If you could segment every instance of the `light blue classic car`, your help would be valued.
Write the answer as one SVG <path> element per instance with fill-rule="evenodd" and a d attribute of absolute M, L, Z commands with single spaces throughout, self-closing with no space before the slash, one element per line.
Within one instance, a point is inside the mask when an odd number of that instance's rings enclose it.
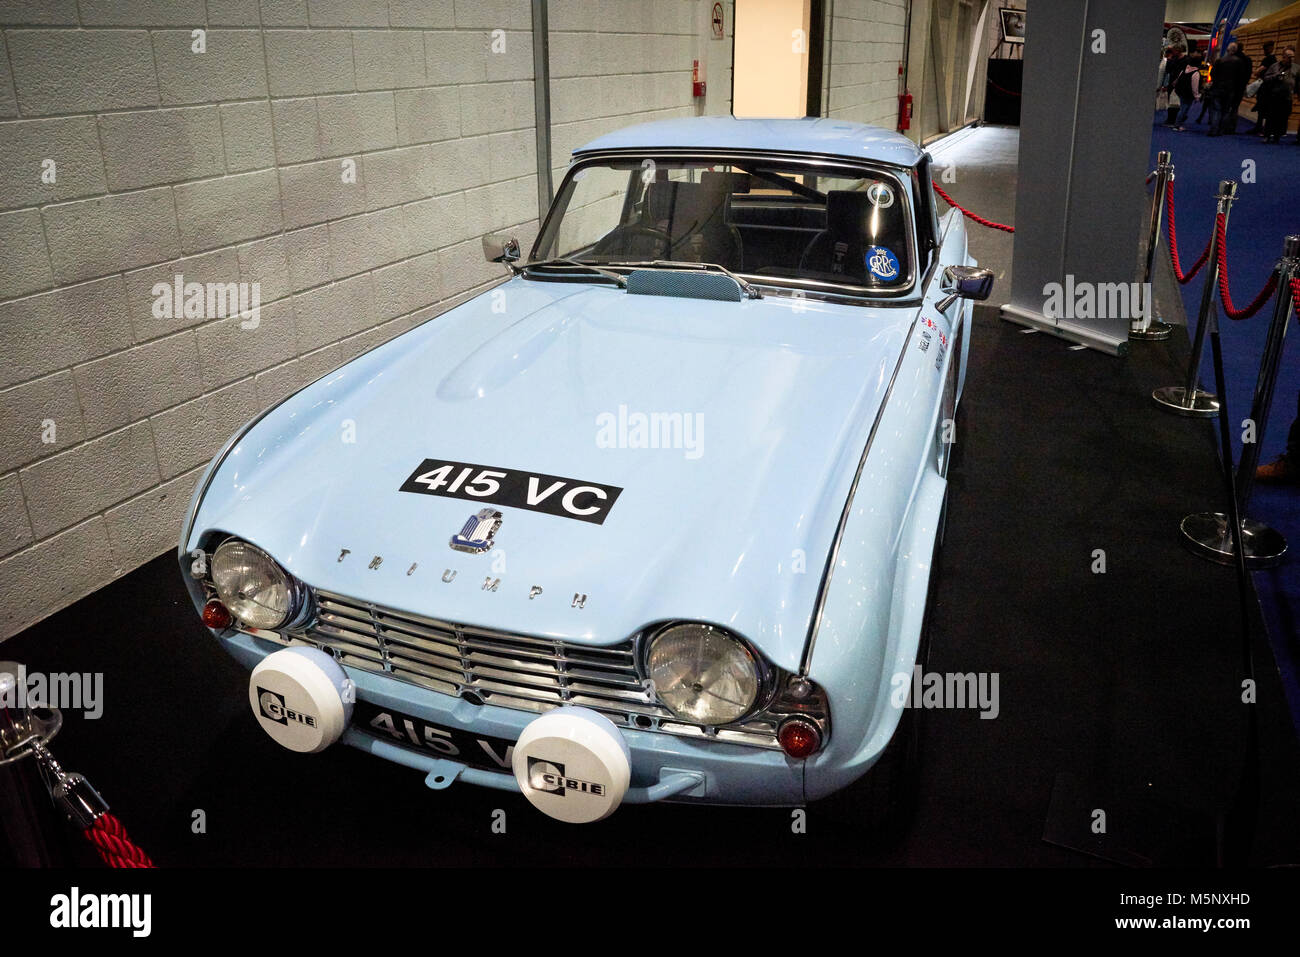
<path fill-rule="evenodd" d="M 486 236 L 484 253 L 510 273 L 498 286 L 346 364 L 249 422 L 217 455 L 197 488 L 179 543 L 183 575 L 205 623 L 227 651 L 250 669 L 249 706 L 271 738 L 300 753 L 341 741 L 420 771 L 434 790 L 462 782 L 518 791 L 548 815 L 573 822 L 600 820 L 622 803 L 672 801 L 796 806 L 883 776 L 881 754 L 901 752 L 899 679 L 911 684 L 945 507 L 947 466 L 970 340 L 972 300 L 988 297 L 993 277 L 970 259 L 961 214 L 939 215 L 926 153 L 896 133 L 832 119 L 746 120 L 710 117 L 646 123 L 604 136 L 577 151 L 527 259 L 512 237 Z"/>

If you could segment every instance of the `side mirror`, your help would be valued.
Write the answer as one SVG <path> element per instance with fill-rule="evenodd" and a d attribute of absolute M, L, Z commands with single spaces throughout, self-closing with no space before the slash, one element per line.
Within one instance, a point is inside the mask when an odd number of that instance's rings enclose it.
<path fill-rule="evenodd" d="M 957 298 L 981 301 L 987 300 L 992 293 L 995 276 L 991 269 L 961 265 L 952 265 L 945 268 L 942 276 L 941 291 Z"/>
<path fill-rule="evenodd" d="M 518 240 L 512 236 L 507 236 L 503 234 L 488 234 L 482 237 L 482 245 L 485 259 L 490 262 L 511 264 L 521 259 L 521 252 Z"/>

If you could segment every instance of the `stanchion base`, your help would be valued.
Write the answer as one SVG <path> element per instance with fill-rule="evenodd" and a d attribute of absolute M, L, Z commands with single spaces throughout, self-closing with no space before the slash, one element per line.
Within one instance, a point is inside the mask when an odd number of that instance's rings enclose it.
<path fill-rule="evenodd" d="M 1191 405 L 1186 402 L 1186 389 L 1181 386 L 1160 387 L 1152 392 L 1152 398 L 1160 407 L 1177 414 L 1192 417 L 1213 417 L 1218 414 L 1219 402 L 1215 395 L 1198 390 L 1194 392 Z"/>
<path fill-rule="evenodd" d="M 1155 318 L 1145 329 L 1136 329 L 1130 328 L 1129 340 L 1158 341 L 1168 339 L 1172 332 L 1173 326 Z"/>
<path fill-rule="evenodd" d="M 1227 565 L 1235 564 L 1235 551 L 1227 517 L 1222 513 L 1203 512 L 1189 515 L 1180 523 L 1184 542 L 1194 553 L 1217 563 Z M 1248 519 L 1242 519 L 1242 540 L 1247 567 L 1254 569 L 1271 567 L 1281 562 L 1289 548 L 1284 536 L 1265 524 Z"/>

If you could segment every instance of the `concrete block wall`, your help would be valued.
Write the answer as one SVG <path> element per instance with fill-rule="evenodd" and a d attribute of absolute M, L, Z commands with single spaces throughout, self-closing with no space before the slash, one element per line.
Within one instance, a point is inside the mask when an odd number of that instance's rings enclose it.
<path fill-rule="evenodd" d="M 824 66 L 824 115 L 894 129 L 897 120 L 898 66 L 904 55 L 907 0 L 834 0 L 830 4 L 825 42 L 830 52 Z"/>
<path fill-rule="evenodd" d="M 724 3 L 725 39 L 710 40 L 710 0 L 552 0 L 549 9 L 551 92 L 551 146 L 553 177 L 556 187 L 574 149 L 603 134 L 635 123 L 674 117 L 730 113 L 733 2 Z M 708 94 L 701 102 L 692 97 L 692 65 L 698 58 Z"/>
<path fill-rule="evenodd" d="M 525 0 L 0 0 L 0 638 L 10 635 L 174 546 L 190 493 L 206 461 L 243 422 L 286 394 L 499 279 L 501 268 L 481 261 L 480 234 L 507 227 L 530 241 L 537 215 L 530 4 Z M 259 319 L 215 314 L 159 316 L 154 288 L 180 274 L 186 283 L 258 283 Z M 195 29 L 204 30 L 204 52 L 195 52 Z"/>

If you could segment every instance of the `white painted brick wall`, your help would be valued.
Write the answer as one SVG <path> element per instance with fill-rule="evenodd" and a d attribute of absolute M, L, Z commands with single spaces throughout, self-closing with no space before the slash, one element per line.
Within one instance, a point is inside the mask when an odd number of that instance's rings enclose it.
<path fill-rule="evenodd" d="M 893 129 L 897 121 L 898 64 L 903 57 L 906 16 L 906 0 L 835 0 L 826 30 L 830 61 L 824 65 L 826 97 L 823 107 L 826 115 Z"/>
<path fill-rule="evenodd" d="M 605 133 L 635 123 L 681 116 L 730 113 L 733 2 L 724 2 L 725 40 L 709 40 L 711 0 L 553 0 L 549 4 L 550 56 L 552 83 L 552 168 L 557 186 L 572 150 Z M 692 97 L 692 63 L 699 58 L 709 93 L 703 103 Z"/>
<path fill-rule="evenodd" d="M 237 428 L 267 405 L 501 278 L 501 267 L 483 263 L 478 238 L 486 230 L 511 229 L 529 240 L 537 227 L 530 3 L 429 0 L 0 0 L 0 637 L 7 637 L 174 546 L 189 496 L 205 462 Z M 180 273 L 187 282 L 259 282 L 261 304 L 258 328 L 244 329 L 239 317 L 155 317 L 153 286 Z M 191 52 L 195 28 L 205 29 L 206 52 Z M 492 30 L 504 30 L 505 51 L 492 52 Z M 55 161 L 55 181 L 42 181 L 42 161 Z M 342 182 L 343 161 L 355 164 L 355 183 Z"/>

